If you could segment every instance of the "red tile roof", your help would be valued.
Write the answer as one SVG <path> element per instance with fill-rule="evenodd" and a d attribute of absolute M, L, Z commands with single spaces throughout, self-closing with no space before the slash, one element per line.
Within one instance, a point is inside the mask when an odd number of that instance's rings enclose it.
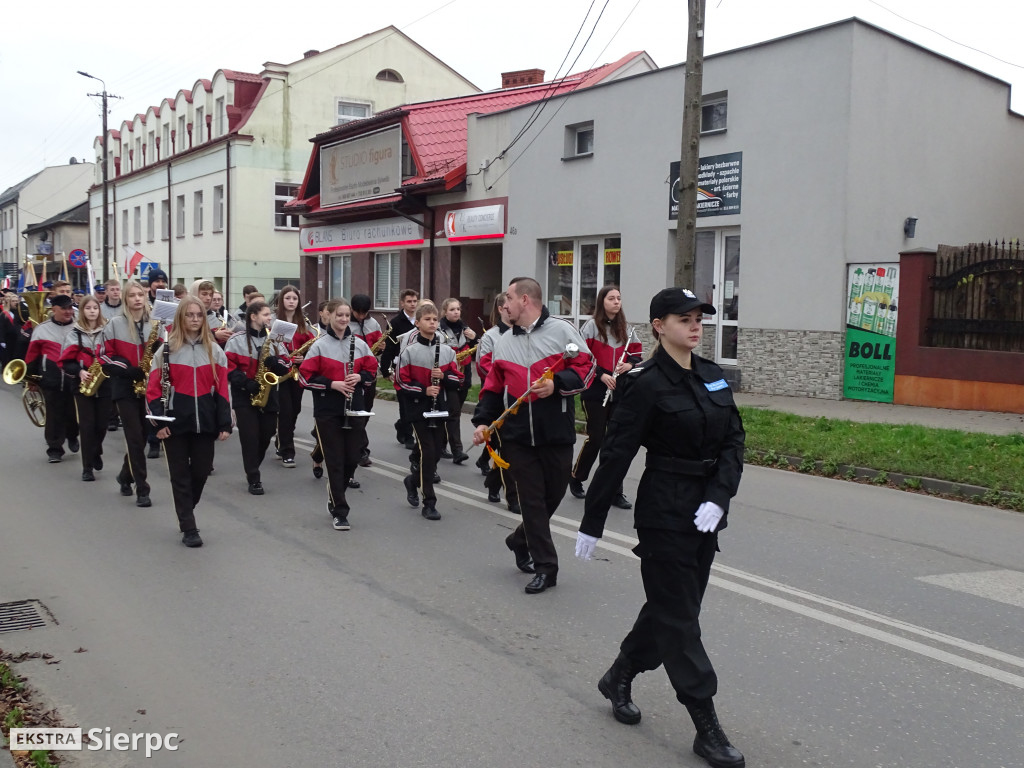
<path fill-rule="evenodd" d="M 226 69 L 219 70 L 224 73 L 225 77 L 229 80 L 256 83 L 262 83 L 262 77 L 257 74 L 242 72 Z"/>

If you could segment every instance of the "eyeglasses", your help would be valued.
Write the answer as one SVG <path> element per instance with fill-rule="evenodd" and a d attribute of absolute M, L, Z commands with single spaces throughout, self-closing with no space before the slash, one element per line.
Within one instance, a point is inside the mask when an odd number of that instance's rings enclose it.
<path fill-rule="evenodd" d="M 205 314 L 195 313 L 188 313 L 188 312 L 184 314 L 186 319 L 198 320 L 202 320 L 205 316 Z"/>

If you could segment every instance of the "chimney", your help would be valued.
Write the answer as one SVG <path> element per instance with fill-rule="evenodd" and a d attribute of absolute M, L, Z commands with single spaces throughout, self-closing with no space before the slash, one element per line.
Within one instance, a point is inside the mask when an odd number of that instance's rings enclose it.
<path fill-rule="evenodd" d="M 303 54 L 303 58 L 306 59 L 319 54 L 320 50 L 310 49 Z"/>
<path fill-rule="evenodd" d="M 507 88 L 537 84 L 544 82 L 544 70 L 540 69 L 529 69 L 502 73 L 502 88 Z"/>

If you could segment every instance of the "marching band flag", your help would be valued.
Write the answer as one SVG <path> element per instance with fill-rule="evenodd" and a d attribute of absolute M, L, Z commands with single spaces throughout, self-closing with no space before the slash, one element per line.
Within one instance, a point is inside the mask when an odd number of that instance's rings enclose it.
<path fill-rule="evenodd" d="M 123 248 L 125 268 L 125 275 L 130 277 L 144 258 L 143 254 L 126 244 L 122 246 Z"/>

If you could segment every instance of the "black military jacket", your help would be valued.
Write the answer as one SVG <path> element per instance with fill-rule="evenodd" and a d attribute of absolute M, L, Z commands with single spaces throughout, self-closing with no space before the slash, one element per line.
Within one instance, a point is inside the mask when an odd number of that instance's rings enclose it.
<path fill-rule="evenodd" d="M 619 378 L 622 397 L 610 421 L 600 455 L 600 465 L 589 488 L 580 531 L 598 538 L 602 535 L 608 509 L 641 445 L 647 449 L 647 465 L 639 485 L 634 514 L 635 527 L 698 533 L 693 520 L 697 507 L 705 501 L 712 501 L 728 512 L 730 499 L 736 494 L 741 476 L 745 435 L 732 393 L 718 364 L 692 354 L 692 371 L 680 367 L 664 349 L 659 347 L 652 358 Z M 727 527 L 727 513 L 718 525 L 717 531 Z"/>

